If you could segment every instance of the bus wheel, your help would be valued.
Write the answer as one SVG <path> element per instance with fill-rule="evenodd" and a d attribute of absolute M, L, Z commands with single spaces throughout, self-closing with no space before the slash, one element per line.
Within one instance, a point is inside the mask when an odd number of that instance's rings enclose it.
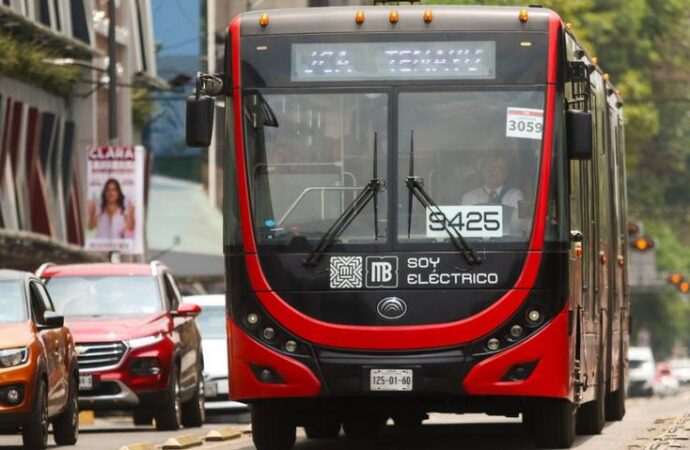
<path fill-rule="evenodd" d="M 537 399 L 523 415 L 523 421 L 536 443 L 541 448 L 569 448 L 572 444 L 575 438 L 576 412 L 575 406 L 570 401 L 561 399 Z"/>
<path fill-rule="evenodd" d="M 593 435 L 600 434 L 603 429 L 605 422 L 605 389 L 603 381 L 603 377 L 600 376 L 597 384 L 595 399 L 581 405 L 577 413 L 577 425 L 576 430 L 578 434 L 585 435 Z"/>
<path fill-rule="evenodd" d="M 317 423 L 304 426 L 306 436 L 310 439 L 335 439 L 339 435 L 341 427 L 340 421 L 336 418 L 323 418 Z"/>
<path fill-rule="evenodd" d="M 375 437 L 387 421 L 387 417 L 376 415 L 362 415 L 355 417 L 348 417 L 343 420 L 343 428 L 347 437 L 351 439 L 363 439 Z"/>
<path fill-rule="evenodd" d="M 295 442 L 296 436 L 296 426 L 291 420 L 288 414 L 282 409 L 276 405 L 272 405 L 269 403 L 254 403 L 251 408 L 252 435 L 254 444 L 257 450 L 291 450 Z"/>
<path fill-rule="evenodd" d="M 617 421 L 622 420 L 625 415 L 625 389 L 619 386 L 619 389 L 606 395 L 606 403 L 605 407 L 606 413 L 606 420 Z"/>

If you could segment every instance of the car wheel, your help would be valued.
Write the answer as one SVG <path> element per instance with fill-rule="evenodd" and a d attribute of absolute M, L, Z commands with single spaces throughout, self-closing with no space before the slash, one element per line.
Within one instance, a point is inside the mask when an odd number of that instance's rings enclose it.
<path fill-rule="evenodd" d="M 199 371 L 198 378 L 197 387 L 193 396 L 189 401 L 185 402 L 182 406 L 182 424 L 186 427 L 199 427 L 203 425 L 205 421 L 205 390 L 203 376 L 201 371 Z"/>
<path fill-rule="evenodd" d="M 252 437 L 254 444 L 257 450 L 292 450 L 296 437 L 296 426 L 290 419 L 289 415 L 281 408 L 268 403 L 257 403 L 251 406 Z"/>
<path fill-rule="evenodd" d="M 66 406 L 64 412 L 59 415 L 53 422 L 53 431 L 55 442 L 59 445 L 75 445 L 78 439 L 79 429 L 78 389 L 76 380 L 76 376 L 72 376 L 69 385 L 69 393 Z"/>
<path fill-rule="evenodd" d="M 164 402 L 156 416 L 156 429 L 160 431 L 173 431 L 180 428 L 182 418 L 181 409 L 181 399 L 180 401 L 181 390 L 177 366 L 172 368 L 170 375 L 170 381 L 168 391 Z"/>
<path fill-rule="evenodd" d="M 24 448 L 31 450 L 41 450 L 45 449 L 47 445 L 49 420 L 48 422 L 48 404 L 46 383 L 41 381 L 34 397 L 35 406 L 31 417 L 27 423 L 22 428 L 22 435 Z"/>

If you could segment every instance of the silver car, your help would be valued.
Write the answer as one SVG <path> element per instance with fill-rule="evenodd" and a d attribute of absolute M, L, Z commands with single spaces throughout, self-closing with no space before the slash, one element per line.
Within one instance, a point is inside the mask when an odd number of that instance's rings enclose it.
<path fill-rule="evenodd" d="M 202 307 L 202 312 L 196 319 L 202 338 L 202 348 L 204 363 L 205 389 L 205 407 L 207 411 L 242 410 L 248 408 L 245 404 L 229 400 L 229 388 L 227 338 L 226 328 L 225 295 L 196 295 L 185 297 L 184 301 L 196 304 Z"/>
<path fill-rule="evenodd" d="M 651 348 L 647 347 L 630 347 L 628 352 L 629 368 L 629 396 L 652 396 L 654 392 L 655 368 L 655 362 Z"/>

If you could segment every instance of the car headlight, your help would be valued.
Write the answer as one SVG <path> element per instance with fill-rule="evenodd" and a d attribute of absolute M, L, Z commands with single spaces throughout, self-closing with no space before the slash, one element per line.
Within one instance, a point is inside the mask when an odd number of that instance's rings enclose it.
<path fill-rule="evenodd" d="M 25 363 L 28 359 L 29 352 L 27 347 L 20 348 L 6 349 L 0 350 L 0 367 L 13 367 Z"/>
<path fill-rule="evenodd" d="M 126 342 L 130 348 L 137 348 L 146 346 L 154 344 L 162 340 L 164 335 L 161 333 L 156 334 L 139 338 L 132 339 Z"/>

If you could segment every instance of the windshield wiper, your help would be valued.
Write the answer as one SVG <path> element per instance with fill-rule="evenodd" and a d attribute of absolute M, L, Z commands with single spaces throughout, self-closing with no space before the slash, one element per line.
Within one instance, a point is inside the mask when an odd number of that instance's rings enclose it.
<path fill-rule="evenodd" d="M 447 233 L 452 243 L 461 254 L 469 265 L 476 265 L 481 264 L 481 260 L 456 228 L 448 225 L 449 221 L 446 215 L 430 196 L 424 188 L 424 181 L 422 177 L 414 176 L 414 131 L 411 130 L 409 175 L 406 179 L 406 185 L 409 189 L 408 202 L 408 239 L 411 235 L 412 203 L 412 196 L 416 197 L 423 206 L 434 214 L 440 215 L 443 220 L 443 228 Z"/>
<path fill-rule="evenodd" d="M 374 202 L 374 228 L 375 240 L 378 240 L 378 203 L 377 199 L 379 191 L 385 188 L 385 181 L 378 178 L 377 149 L 377 134 L 375 131 L 374 135 L 373 158 L 373 176 L 372 178 L 325 233 L 309 255 L 303 262 L 304 267 L 310 267 L 316 265 L 324 254 L 333 243 L 347 228 L 368 204 L 373 198 Z"/>

